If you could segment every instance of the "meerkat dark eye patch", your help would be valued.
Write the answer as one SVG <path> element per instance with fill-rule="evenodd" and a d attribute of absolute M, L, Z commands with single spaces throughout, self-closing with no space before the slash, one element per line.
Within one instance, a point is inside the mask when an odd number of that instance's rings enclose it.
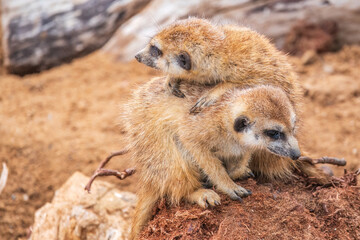
<path fill-rule="evenodd" d="M 156 57 L 156 58 L 162 55 L 162 51 L 157 47 L 152 45 L 151 47 L 150 45 L 150 54 L 152 57 Z"/>
<path fill-rule="evenodd" d="M 185 52 L 184 52 L 180 54 L 179 53 L 177 60 L 180 67 L 186 70 L 190 70 L 191 68 L 191 60 L 189 54 Z"/>
<path fill-rule="evenodd" d="M 240 132 L 243 131 L 249 126 L 250 122 L 248 118 L 244 116 L 241 116 L 237 118 L 236 119 L 234 123 L 234 129 L 236 132 Z"/>
<path fill-rule="evenodd" d="M 285 139 L 285 134 L 279 131 L 275 130 L 265 130 L 264 133 L 266 135 L 272 139 L 275 140 Z"/>

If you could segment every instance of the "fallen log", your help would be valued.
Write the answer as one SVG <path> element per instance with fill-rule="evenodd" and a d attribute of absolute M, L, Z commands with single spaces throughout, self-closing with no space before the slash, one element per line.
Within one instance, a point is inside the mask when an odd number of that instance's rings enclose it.
<path fill-rule="evenodd" d="M 229 1 L 225 0 L 212 1 L 202 0 L 192 1 L 174 0 L 170 1 L 164 0 L 152 0 L 145 9 L 122 25 L 103 48 L 105 52 L 113 54 L 119 59 L 125 61 L 133 59 L 136 52 L 143 48 L 149 40 L 158 30 L 160 26 L 169 24 L 177 19 L 182 19 L 191 16 L 205 17 L 221 23 L 233 23 L 250 27 L 271 38 L 278 48 L 297 54 L 312 48 L 316 50 L 332 50 L 338 48 L 342 44 L 353 44 L 360 43 L 360 14 L 360 2 L 356 0 L 294 0 L 290 1 L 280 0 L 260 0 L 256 1 L 246 0 Z M 308 49 L 303 49 L 299 52 L 294 47 L 305 45 Z M 296 37 L 305 38 L 305 41 L 297 41 Z"/>
<path fill-rule="evenodd" d="M 9 1 L 2 1 L 2 43 L 3 63 L 6 70 L 10 73 L 22 75 L 41 71 L 87 54 L 103 46 L 119 26 L 143 8 L 150 0 L 37 0 L 13 0 Z"/>

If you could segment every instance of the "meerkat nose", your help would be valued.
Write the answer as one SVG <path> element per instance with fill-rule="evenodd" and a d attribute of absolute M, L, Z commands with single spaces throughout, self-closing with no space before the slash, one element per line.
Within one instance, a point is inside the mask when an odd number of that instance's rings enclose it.
<path fill-rule="evenodd" d="M 291 149 L 290 152 L 290 156 L 292 160 L 297 160 L 301 155 L 300 151 L 297 149 Z"/>
<path fill-rule="evenodd" d="M 139 62 L 141 62 L 141 56 L 142 55 L 138 54 L 136 56 L 135 54 L 135 59 Z"/>

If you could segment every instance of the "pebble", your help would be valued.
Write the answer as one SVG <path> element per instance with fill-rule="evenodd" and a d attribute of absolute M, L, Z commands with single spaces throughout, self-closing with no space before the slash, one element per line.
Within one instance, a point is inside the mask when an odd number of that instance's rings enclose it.
<path fill-rule="evenodd" d="M 29 200 L 29 196 L 27 194 L 23 194 L 23 199 L 24 201 L 28 201 Z"/>

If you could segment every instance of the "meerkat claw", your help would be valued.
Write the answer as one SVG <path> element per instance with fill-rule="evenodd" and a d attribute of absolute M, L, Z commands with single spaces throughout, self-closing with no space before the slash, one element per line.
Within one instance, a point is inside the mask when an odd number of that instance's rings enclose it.
<path fill-rule="evenodd" d="M 196 103 L 190 110 L 191 115 L 192 114 L 195 114 L 200 112 L 206 107 L 213 105 L 216 101 L 216 99 L 209 99 L 206 97 L 201 97 Z"/>
<path fill-rule="evenodd" d="M 234 195 L 229 197 L 231 198 L 231 199 L 235 201 L 239 201 L 239 202 L 243 203 L 243 201 L 241 197 L 239 197 L 234 191 Z"/>
<path fill-rule="evenodd" d="M 185 98 L 185 95 L 177 88 L 172 88 L 172 92 L 171 93 L 175 96 L 179 98 Z"/>
<path fill-rule="evenodd" d="M 201 102 L 206 100 L 204 99 L 202 99 L 202 98 L 198 100 L 194 106 L 190 109 L 190 113 L 193 114 L 199 113 L 201 111 L 201 107 L 203 104 L 203 102 Z"/>
<path fill-rule="evenodd" d="M 174 79 L 170 79 L 167 83 L 167 88 L 170 93 L 175 96 L 181 98 L 185 98 L 185 96 L 181 91 L 179 88 L 180 86 L 180 82 L 182 81 Z"/>
<path fill-rule="evenodd" d="M 212 190 L 208 189 L 200 189 L 196 191 L 189 196 L 188 195 L 188 199 L 190 202 L 197 203 L 200 207 L 204 208 L 208 208 L 210 206 L 216 206 L 220 205 L 220 201 L 221 201 L 220 197 L 217 193 Z"/>
<path fill-rule="evenodd" d="M 255 176 L 253 172 L 248 168 L 236 167 L 238 168 L 234 169 L 231 171 L 229 173 L 230 178 L 235 181 L 236 180 L 245 180 L 251 178 L 255 178 Z"/>
<path fill-rule="evenodd" d="M 189 113 L 190 111 L 190 114 L 196 114 L 200 112 L 200 110 L 195 106 L 194 106 L 190 109 Z"/>
<path fill-rule="evenodd" d="M 243 202 L 242 197 L 246 197 L 252 194 L 252 192 L 238 185 L 235 186 L 235 187 L 228 192 L 227 192 L 229 197 L 233 200 L 240 201 L 241 203 Z"/>
<path fill-rule="evenodd" d="M 190 113 L 195 114 L 201 112 L 204 107 L 205 107 L 206 99 L 207 98 L 200 98 L 196 103 L 190 110 Z"/>
<path fill-rule="evenodd" d="M 249 169 L 248 168 L 248 173 L 247 171 L 246 176 L 238 178 L 238 180 L 245 180 L 251 178 L 255 178 L 255 176 L 253 172 Z"/>
<path fill-rule="evenodd" d="M 242 187 L 238 186 L 238 188 L 234 190 L 237 195 L 241 197 L 246 197 L 250 195 L 251 195 L 251 191 L 248 190 Z"/>

